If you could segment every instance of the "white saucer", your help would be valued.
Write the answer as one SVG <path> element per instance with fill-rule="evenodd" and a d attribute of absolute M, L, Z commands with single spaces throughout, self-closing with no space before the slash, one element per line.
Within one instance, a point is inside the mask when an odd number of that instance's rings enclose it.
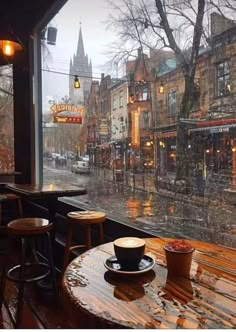
<path fill-rule="evenodd" d="M 154 259 L 151 256 L 145 255 L 144 254 L 143 258 L 139 264 L 137 270 L 126 270 L 123 268 L 122 268 L 117 259 L 116 256 L 112 256 L 106 259 L 104 263 L 105 267 L 110 271 L 121 274 L 141 274 L 146 272 L 150 270 L 154 267 L 155 263 Z"/>

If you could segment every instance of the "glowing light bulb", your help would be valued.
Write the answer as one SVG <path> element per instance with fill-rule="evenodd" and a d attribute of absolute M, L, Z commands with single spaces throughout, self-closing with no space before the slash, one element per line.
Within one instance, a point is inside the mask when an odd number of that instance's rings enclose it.
<path fill-rule="evenodd" d="M 3 54 L 6 56 L 13 56 L 15 52 L 13 43 L 12 42 L 7 40 L 8 41 L 4 41 L 3 44 Z"/>

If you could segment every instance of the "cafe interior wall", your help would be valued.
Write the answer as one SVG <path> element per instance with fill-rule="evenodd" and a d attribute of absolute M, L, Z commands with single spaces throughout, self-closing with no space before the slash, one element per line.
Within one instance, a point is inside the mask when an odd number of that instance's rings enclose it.
<path fill-rule="evenodd" d="M 18 183 L 31 183 L 40 181 L 40 150 L 42 138 L 41 125 L 38 120 L 40 119 L 41 93 L 41 73 L 39 38 L 41 31 L 67 1 L 68 0 L 39 0 L 35 1 L 27 0 L 17 0 L 11 1 L 5 0 L 1 0 L 0 21 L 0 30 L 2 34 L 10 28 L 23 45 L 23 51 L 16 53 L 12 59 L 4 57 L 0 54 L 0 66 L 9 64 L 13 64 L 13 87 L 14 95 L 13 99 L 14 111 L 14 128 L 15 170 L 19 171 L 23 174 L 16 176 L 15 181 Z"/>

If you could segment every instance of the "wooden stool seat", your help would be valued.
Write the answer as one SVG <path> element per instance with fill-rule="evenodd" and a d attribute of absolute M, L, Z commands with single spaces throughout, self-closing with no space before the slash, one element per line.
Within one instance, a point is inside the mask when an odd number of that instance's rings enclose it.
<path fill-rule="evenodd" d="M 17 202 L 18 211 L 18 215 L 21 219 L 23 216 L 23 210 L 21 197 L 15 194 L 11 193 L 2 193 L 4 194 L 0 195 L 0 226 L 2 222 L 2 203 L 3 203 L 10 200 L 10 201 L 14 201 L 13 200 Z"/>
<path fill-rule="evenodd" d="M 47 220 L 48 219 L 36 218 L 20 218 L 18 219 L 12 220 L 12 221 L 8 223 L 7 227 L 8 227 L 10 233 L 13 234 L 21 236 L 30 236 L 43 234 L 52 230 L 53 226 L 54 225 Z"/>
<path fill-rule="evenodd" d="M 93 224 L 102 223 L 106 220 L 106 216 L 105 213 L 98 211 L 76 211 L 74 212 L 69 212 L 67 215 L 72 223 L 89 225 Z"/>
<path fill-rule="evenodd" d="M 81 248 L 85 248 L 85 250 L 89 250 L 92 246 L 91 231 L 91 226 L 96 224 L 99 226 L 99 230 L 100 244 L 104 243 L 104 239 L 103 224 L 106 219 L 106 214 L 102 212 L 98 211 L 74 211 L 67 214 L 68 218 L 68 226 L 66 243 L 64 256 L 63 267 L 62 271 L 66 271 L 65 270 L 68 264 L 71 251 L 75 249 Z M 73 229 L 76 224 L 84 225 L 85 229 L 85 243 L 74 246 L 72 246 Z"/>

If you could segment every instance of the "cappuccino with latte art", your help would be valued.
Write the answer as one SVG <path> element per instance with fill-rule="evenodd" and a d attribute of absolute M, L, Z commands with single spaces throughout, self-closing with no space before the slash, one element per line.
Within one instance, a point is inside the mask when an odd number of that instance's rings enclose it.
<path fill-rule="evenodd" d="M 146 242 L 143 239 L 134 237 L 122 237 L 124 238 L 119 238 L 117 239 L 113 242 L 114 246 L 114 251 L 120 265 L 124 268 L 128 270 L 138 269 L 138 265 L 142 259 L 144 255 L 145 247 Z"/>

